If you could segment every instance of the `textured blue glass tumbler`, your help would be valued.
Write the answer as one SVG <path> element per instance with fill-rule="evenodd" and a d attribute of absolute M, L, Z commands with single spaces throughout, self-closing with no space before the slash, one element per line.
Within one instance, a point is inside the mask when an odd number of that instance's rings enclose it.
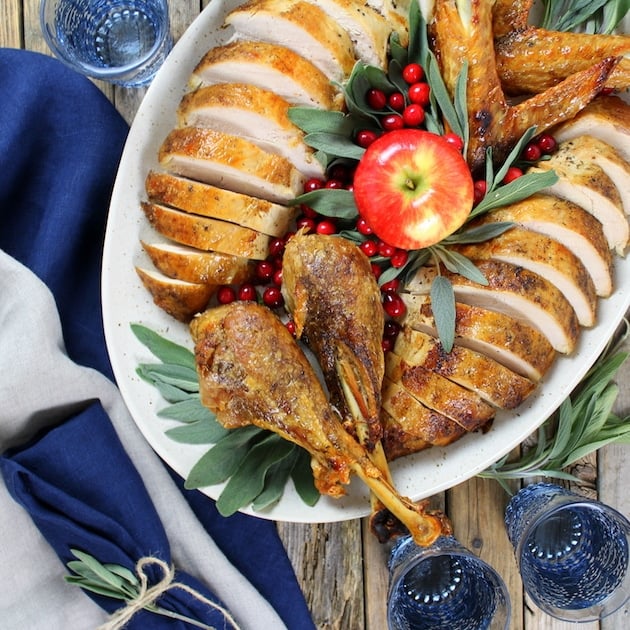
<path fill-rule="evenodd" d="M 388 598 L 388 626 L 390 630 L 435 630 L 439 629 L 456 630 L 508 630 L 510 617 L 510 601 L 506 586 L 498 574 L 486 563 L 464 547 L 453 537 L 440 537 L 433 545 L 426 547 L 416 546 L 411 537 L 407 536 L 398 540 L 392 549 L 389 561 L 390 579 Z"/>
<path fill-rule="evenodd" d="M 84 75 L 126 87 L 138 87 L 149 83 L 163 62 L 172 47 L 172 40 L 169 29 L 168 0 L 41 0 L 40 19 L 43 35 L 52 52 L 65 64 Z"/>
<path fill-rule="evenodd" d="M 577 622 L 596 621 L 616 611 L 627 602 L 630 596 L 630 522 L 617 511 L 599 502 L 586 499 L 557 485 L 543 483 L 527 486 L 512 498 L 506 509 L 505 521 L 509 538 L 514 547 L 524 587 L 536 605 L 548 614 L 559 619 Z"/>

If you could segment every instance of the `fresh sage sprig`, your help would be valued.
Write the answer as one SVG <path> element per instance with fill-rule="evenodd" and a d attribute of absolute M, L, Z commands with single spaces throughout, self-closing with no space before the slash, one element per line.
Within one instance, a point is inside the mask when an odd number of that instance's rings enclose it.
<path fill-rule="evenodd" d="M 262 510 L 270 507 L 280 499 L 288 480 L 292 479 L 299 496 L 309 506 L 314 505 L 320 496 L 314 485 L 310 467 L 310 456 L 305 450 L 269 431 L 250 426 L 227 430 L 216 420 L 216 416 L 201 404 L 198 378 L 193 354 L 188 348 L 178 345 L 140 324 L 131 324 L 132 330 L 139 340 L 162 363 L 141 363 L 135 370 L 140 377 L 155 387 L 169 404 L 157 412 L 157 417 L 178 421 L 181 425 L 167 429 L 165 433 L 170 439 L 185 444 L 212 445 L 192 467 L 185 481 L 185 488 L 194 489 L 227 482 L 217 500 L 217 508 L 222 515 L 227 516 L 251 504 L 254 510 Z"/>
<path fill-rule="evenodd" d="M 137 601 L 142 594 L 142 587 L 139 577 L 130 570 L 121 565 L 110 563 L 102 563 L 91 555 L 76 549 L 71 549 L 72 555 L 78 559 L 67 562 L 67 567 L 73 574 L 64 577 L 65 581 L 95 594 L 129 603 Z M 190 617 L 161 607 L 154 603 L 148 603 L 140 607 L 148 612 L 180 621 L 205 630 L 215 630 L 215 628 Z"/>
<path fill-rule="evenodd" d="M 612 33 L 630 9 L 630 0 L 543 0 L 544 10 L 541 25 L 548 30 L 567 31 L 580 31 L 588 33 L 597 33 L 608 34 Z"/>
<path fill-rule="evenodd" d="M 495 479 L 510 493 L 508 480 L 521 479 L 538 476 L 579 481 L 575 476 L 565 470 L 577 460 L 612 442 L 630 444 L 630 416 L 621 419 L 612 410 L 620 389 L 613 379 L 621 366 L 628 358 L 629 353 L 618 350 L 619 343 L 606 350 L 570 395 L 561 404 L 558 410 L 539 427 L 534 446 L 524 452 L 517 460 L 509 461 L 509 454 L 481 473 L 480 477 Z M 626 333 L 622 340 L 626 337 L 629 323 L 625 321 Z"/>

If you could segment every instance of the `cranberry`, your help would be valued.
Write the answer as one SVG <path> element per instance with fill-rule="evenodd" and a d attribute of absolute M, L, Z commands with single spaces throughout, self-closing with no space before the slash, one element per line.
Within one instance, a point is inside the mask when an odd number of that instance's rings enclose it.
<path fill-rule="evenodd" d="M 304 204 L 300 204 L 300 209 L 304 217 L 311 218 L 315 218 L 318 216 L 316 211 L 312 208 L 311 207 Z"/>
<path fill-rule="evenodd" d="M 461 137 L 456 134 L 452 132 L 450 132 L 443 135 L 444 140 L 448 143 L 455 147 L 458 151 L 462 151 L 464 147 L 464 143 Z"/>
<path fill-rule="evenodd" d="M 542 155 L 542 151 L 538 144 L 533 142 L 528 143 L 523 151 L 522 156 L 524 160 L 534 162 L 539 160 Z"/>
<path fill-rule="evenodd" d="M 277 269 L 276 269 L 273 275 L 273 282 L 276 286 L 280 286 L 282 285 L 282 281 L 283 271 L 281 267 Z"/>
<path fill-rule="evenodd" d="M 390 338 L 382 338 L 381 343 L 382 349 L 384 353 L 387 353 L 393 350 L 394 346 L 394 340 Z"/>
<path fill-rule="evenodd" d="M 418 127 L 424 122 L 425 114 L 424 110 L 421 105 L 417 104 L 411 104 L 406 107 L 403 111 L 402 115 L 405 126 L 410 127 Z"/>
<path fill-rule="evenodd" d="M 285 324 L 286 328 L 290 332 L 294 337 L 296 333 L 296 326 L 294 321 L 292 320 L 288 320 Z"/>
<path fill-rule="evenodd" d="M 358 217 L 356 224 L 356 228 L 359 233 L 365 236 L 370 236 L 373 232 L 372 228 L 370 227 L 368 223 L 363 217 Z"/>
<path fill-rule="evenodd" d="M 305 229 L 310 232 L 314 231 L 316 226 L 316 222 L 314 218 L 304 216 L 299 219 L 296 223 L 297 229 Z"/>
<path fill-rule="evenodd" d="M 255 301 L 257 298 L 257 293 L 254 285 L 250 283 L 244 283 L 239 287 L 237 295 L 239 301 Z"/>
<path fill-rule="evenodd" d="M 399 92 L 394 92 L 388 96 L 388 103 L 391 108 L 398 112 L 404 111 L 405 103 L 405 98 L 403 94 Z"/>
<path fill-rule="evenodd" d="M 344 183 L 342 180 L 334 178 L 330 178 L 327 182 L 326 181 L 325 188 L 330 189 L 343 189 L 344 187 Z"/>
<path fill-rule="evenodd" d="M 379 240 L 377 244 L 378 251 L 379 255 L 384 257 L 389 258 L 396 252 L 396 247 L 389 244 L 381 240 Z"/>
<path fill-rule="evenodd" d="M 356 142 L 361 148 L 366 148 L 372 144 L 376 140 L 378 136 L 376 132 L 371 130 L 362 130 L 357 132 L 356 138 Z"/>
<path fill-rule="evenodd" d="M 400 295 L 393 293 L 385 293 L 383 299 L 383 307 L 386 314 L 394 319 L 402 316 L 406 313 L 406 306 Z"/>
<path fill-rule="evenodd" d="M 390 131 L 397 130 L 404 128 L 404 122 L 402 117 L 398 114 L 391 114 L 384 117 L 381 122 L 382 126 L 386 131 Z"/>
<path fill-rule="evenodd" d="M 310 178 L 305 182 L 304 187 L 304 192 L 310 192 L 321 188 L 324 186 L 324 182 L 317 178 Z"/>
<path fill-rule="evenodd" d="M 274 264 L 267 260 L 262 261 L 258 261 L 256 265 L 256 276 L 260 281 L 264 282 L 268 282 L 272 277 L 275 270 Z"/>
<path fill-rule="evenodd" d="M 219 304 L 228 304 L 234 302 L 236 299 L 236 292 L 231 286 L 223 285 L 218 288 L 217 293 L 217 300 Z"/>
<path fill-rule="evenodd" d="M 487 184 L 485 180 L 476 180 L 473 185 L 474 197 L 474 203 L 477 204 L 484 198 L 487 192 Z"/>
<path fill-rule="evenodd" d="M 382 273 L 382 268 L 376 263 L 371 263 L 371 268 L 374 276 L 378 281 L 378 279 Z"/>
<path fill-rule="evenodd" d="M 408 90 L 408 97 L 411 102 L 425 107 L 430 103 L 430 95 L 431 91 L 429 85 L 423 82 L 418 82 L 410 86 Z"/>
<path fill-rule="evenodd" d="M 330 220 L 321 220 L 317 225 L 315 230 L 317 234 L 330 235 L 335 234 L 337 230 L 336 226 L 334 222 Z"/>
<path fill-rule="evenodd" d="M 382 292 L 386 293 L 397 292 L 400 287 L 400 279 L 396 278 L 382 284 L 380 288 Z"/>
<path fill-rule="evenodd" d="M 393 268 L 398 268 L 403 267 L 407 263 L 408 257 L 408 251 L 403 249 L 397 249 L 394 253 L 390 258 L 390 262 Z"/>
<path fill-rule="evenodd" d="M 378 253 L 378 246 L 376 241 L 368 239 L 360 244 L 360 248 L 367 257 L 372 257 Z"/>
<path fill-rule="evenodd" d="M 402 71 L 402 77 L 405 82 L 411 85 L 420 81 L 424 78 L 424 73 L 423 69 L 419 64 L 415 63 L 410 63 L 405 66 Z"/>
<path fill-rule="evenodd" d="M 394 338 L 400 333 L 401 327 L 399 323 L 395 321 L 391 320 L 387 320 L 384 325 L 384 329 L 383 336 L 387 338 Z"/>
<path fill-rule="evenodd" d="M 349 169 L 347 165 L 338 163 L 330 167 L 328 174 L 330 179 L 339 181 L 344 182 L 349 178 Z"/>
<path fill-rule="evenodd" d="M 270 241 L 269 246 L 269 255 L 274 257 L 278 256 L 282 256 L 285 248 L 285 242 L 283 238 L 275 238 Z"/>
<path fill-rule="evenodd" d="M 376 110 L 380 110 L 384 109 L 387 104 L 387 96 L 383 91 L 378 89 L 373 88 L 369 89 L 366 95 L 366 100 L 368 104 L 371 108 Z"/>
<path fill-rule="evenodd" d="M 503 180 L 503 184 L 507 184 L 521 177 L 523 173 L 522 169 L 513 166 L 509 167 Z"/>
<path fill-rule="evenodd" d="M 279 287 L 277 286 L 268 286 L 264 291 L 262 297 L 264 304 L 271 308 L 277 308 L 281 307 L 284 303 L 283 297 Z"/>
<path fill-rule="evenodd" d="M 537 138 L 537 143 L 543 154 L 550 154 L 554 152 L 557 147 L 557 143 L 555 139 L 552 135 L 543 133 Z"/>

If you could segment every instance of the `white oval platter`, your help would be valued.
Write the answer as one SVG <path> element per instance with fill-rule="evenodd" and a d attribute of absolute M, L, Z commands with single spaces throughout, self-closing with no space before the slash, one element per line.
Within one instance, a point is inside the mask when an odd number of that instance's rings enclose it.
<path fill-rule="evenodd" d="M 157 149 L 175 123 L 175 113 L 193 69 L 207 50 L 225 40 L 228 35 L 220 28 L 224 15 L 244 0 L 213 0 L 181 37 L 149 88 L 130 129 L 113 191 L 105 241 L 102 277 L 102 295 L 105 335 L 115 378 L 132 417 L 150 445 L 162 459 L 184 478 L 208 447 L 180 444 L 168 438 L 164 431 L 178 423 L 157 417 L 155 412 L 166 405 L 155 388 L 140 379 L 135 372 L 138 363 L 155 361 L 153 356 L 137 340 L 130 328 L 130 323 L 141 323 L 175 342 L 193 348 L 187 326 L 180 324 L 156 307 L 134 271 L 134 265 L 151 267 L 138 242 L 151 233 L 151 240 L 156 238 L 139 207 L 144 197 L 144 180 L 149 169 L 157 165 Z M 396 485 L 401 493 L 417 500 L 451 488 L 482 471 L 528 437 L 562 402 L 599 356 L 630 306 L 630 259 L 617 259 L 615 265 L 616 290 L 613 297 L 600 301 L 597 326 L 582 332 L 578 348 L 570 358 L 559 358 L 534 395 L 514 413 L 499 413 L 490 431 L 486 435 L 470 434 L 447 448 L 433 448 L 392 462 L 392 469 Z M 304 522 L 331 522 L 366 516 L 369 512 L 369 496 L 362 483 L 356 478 L 350 485 L 346 496 L 338 500 L 322 497 L 314 508 L 306 506 L 289 483 L 280 502 L 267 511 L 254 513 L 261 517 L 281 521 Z M 223 486 L 212 486 L 201 490 L 209 496 L 217 499 Z"/>

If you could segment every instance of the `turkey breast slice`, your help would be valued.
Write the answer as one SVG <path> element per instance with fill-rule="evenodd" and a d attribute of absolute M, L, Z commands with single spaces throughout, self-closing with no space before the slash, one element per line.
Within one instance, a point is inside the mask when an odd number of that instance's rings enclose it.
<path fill-rule="evenodd" d="M 558 181 L 540 192 L 558 196 L 580 206 L 592 214 L 602 225 L 609 247 L 620 255 L 624 254 L 630 235 L 630 229 L 619 192 L 611 179 L 598 165 L 574 155 L 554 154 L 548 160 L 539 162 L 537 166 L 530 168 L 528 172 L 538 172 L 554 170 L 558 176 Z"/>
<path fill-rule="evenodd" d="M 155 304 L 177 320 L 188 323 L 194 315 L 204 310 L 216 290 L 216 285 L 192 283 L 170 278 L 155 270 L 149 270 L 136 266 L 136 271 L 143 284 L 152 296 Z"/>
<path fill-rule="evenodd" d="M 254 276 L 254 266 L 251 261 L 245 258 L 212 251 L 202 251 L 191 247 L 169 242 L 154 242 L 150 243 L 141 241 L 141 245 L 155 267 L 164 275 L 171 278 L 197 284 L 211 284 L 215 285 L 230 284 L 239 284 L 247 281 Z"/>
<path fill-rule="evenodd" d="M 281 204 L 285 204 L 291 201 L 302 192 L 305 177 L 295 169 L 287 159 L 267 152 L 245 139 L 208 129 L 191 127 L 173 129 L 161 145 L 158 155 L 159 162 L 164 169 L 179 175 L 215 186 Z"/>
<path fill-rule="evenodd" d="M 612 181 L 616 187 L 620 195 L 625 214 L 630 215 L 630 160 L 624 159 L 620 152 L 611 145 L 595 137 L 585 135 L 559 143 L 558 154 L 576 155 L 586 161 L 591 161 L 601 168 Z"/>
<path fill-rule="evenodd" d="M 430 445 L 439 446 L 446 446 L 459 438 L 467 432 L 462 427 L 447 417 L 425 406 L 416 399 L 400 384 L 386 377 L 383 382 L 382 395 L 383 423 L 384 433 L 382 442 L 389 460 L 394 452 L 398 456 L 418 450 L 418 440 L 424 448 Z M 411 448 L 410 442 L 415 443 L 416 447 Z"/>
<path fill-rule="evenodd" d="M 478 394 L 451 381 L 437 373 L 420 366 L 410 366 L 399 356 L 389 351 L 386 356 L 386 375 L 393 381 L 399 383 L 413 396 L 427 407 L 442 414 L 455 422 L 468 432 L 477 430 L 495 417 L 495 408 L 483 401 Z"/>
<path fill-rule="evenodd" d="M 229 222 L 198 216 L 156 204 L 142 202 L 142 208 L 151 225 L 161 234 L 181 244 L 207 251 L 211 250 L 246 258 L 262 260 L 268 256 L 270 237 L 261 233 Z"/>
<path fill-rule="evenodd" d="M 322 9 L 347 32 L 352 42 L 355 56 L 366 64 L 382 68 L 386 68 L 388 41 L 392 29 L 385 18 L 368 5 L 356 0 L 307 0 Z"/>
<path fill-rule="evenodd" d="M 607 297 L 611 295 L 613 286 L 612 257 L 601 223 L 587 211 L 570 201 L 551 195 L 536 194 L 526 199 L 495 210 L 472 222 L 471 226 L 494 222 L 513 222 L 521 227 L 547 236 L 560 242 L 579 258 L 590 275 L 598 296 Z"/>
<path fill-rule="evenodd" d="M 470 259 L 481 260 L 498 260 L 528 269 L 544 277 L 559 289 L 573 308 L 580 324 L 586 327 L 594 326 L 596 319 L 597 297 L 593 281 L 580 259 L 561 243 L 544 235 L 515 226 L 500 235 L 484 242 L 451 247 L 456 251 Z"/>
<path fill-rule="evenodd" d="M 341 82 L 350 75 L 355 62 L 351 39 L 342 26 L 319 7 L 304 0 L 252 0 L 235 9 L 226 16 L 225 23 L 235 29 L 236 39 L 262 41 L 285 47 L 307 59 L 331 80 Z"/>
<path fill-rule="evenodd" d="M 532 381 L 510 370 L 501 364 L 486 356 L 464 347 L 454 345 L 450 352 L 446 353 L 438 339 L 408 327 L 404 327 L 395 341 L 394 352 L 410 365 L 423 367 L 476 392 L 480 397 L 493 405 L 502 409 L 513 409 L 520 405 L 532 392 L 536 386 Z"/>
<path fill-rule="evenodd" d="M 491 260 L 473 261 L 488 281 L 487 285 L 478 284 L 458 274 L 443 269 L 439 272 L 451 281 L 456 300 L 468 304 L 503 313 L 539 330 L 548 340 L 556 351 L 565 354 L 572 353 L 579 335 L 579 324 L 573 308 L 559 290 L 544 278 L 526 269 L 503 262 Z M 432 281 L 437 275 L 436 268 L 427 266 L 420 268 L 405 288 L 410 293 L 429 294 Z"/>
<path fill-rule="evenodd" d="M 203 85 L 219 83 L 249 83 L 273 92 L 292 105 L 310 107 L 316 107 L 328 110 L 341 110 L 344 104 L 343 94 L 332 84 L 324 74 L 309 61 L 285 47 L 265 42 L 249 41 L 235 41 L 222 46 L 214 47 L 207 52 L 194 70 L 189 81 L 191 88 L 196 89 Z"/>
<path fill-rule="evenodd" d="M 145 181 L 145 187 L 149 201 L 199 215 L 227 221 L 273 236 L 284 236 L 296 214 L 296 208 L 273 203 L 259 198 L 234 192 L 168 173 L 150 171 Z"/>
<path fill-rule="evenodd" d="M 501 363 L 511 370 L 534 381 L 539 381 L 547 372 L 552 365 L 556 356 L 556 352 L 545 336 L 536 329 L 503 313 L 456 302 L 455 344 L 465 347 L 488 356 Z M 400 294 L 407 308 L 402 324 L 436 337 L 438 336 L 429 295 Z"/>
<path fill-rule="evenodd" d="M 576 116 L 551 129 L 550 132 L 559 143 L 584 135 L 594 136 L 616 148 L 625 160 L 630 161 L 630 105 L 618 96 L 610 95 L 599 95 Z"/>
<path fill-rule="evenodd" d="M 183 126 L 207 128 L 233 135 L 243 137 L 268 152 L 280 155 L 290 161 L 296 169 L 309 178 L 322 178 L 325 173 L 325 168 L 315 155 L 315 150 L 304 143 L 304 133 L 290 121 L 288 115 L 289 103 L 274 93 L 250 84 L 216 84 L 203 87 L 184 95 L 177 112 L 179 125 Z"/>

